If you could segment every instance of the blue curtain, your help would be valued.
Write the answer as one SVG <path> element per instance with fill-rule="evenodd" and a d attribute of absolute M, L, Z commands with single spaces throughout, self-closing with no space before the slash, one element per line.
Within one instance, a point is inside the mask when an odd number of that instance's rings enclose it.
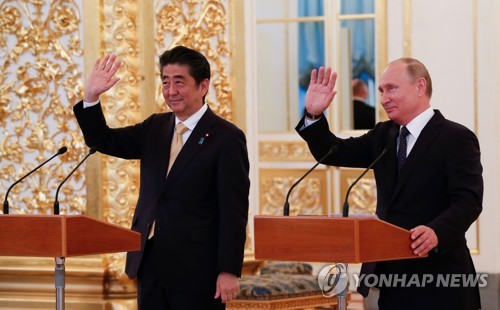
<path fill-rule="evenodd" d="M 313 68 L 317 68 L 325 63 L 325 57 L 324 22 L 303 22 L 298 24 L 298 40 L 299 62 L 298 66 L 299 70 L 299 116 L 302 116 L 305 105 L 305 94 L 309 83 L 310 73 Z M 317 16 L 324 16 L 323 0 L 298 0 L 298 17 Z"/>
<path fill-rule="evenodd" d="M 376 99 L 375 88 L 375 24 L 372 18 L 367 20 L 356 20 L 342 21 L 341 27 L 351 29 L 352 71 L 352 79 L 362 79 L 369 87 L 369 97 L 367 101 L 370 105 L 375 106 Z M 375 12 L 375 4 L 374 0 L 341 0 L 341 14 L 366 14 Z"/>

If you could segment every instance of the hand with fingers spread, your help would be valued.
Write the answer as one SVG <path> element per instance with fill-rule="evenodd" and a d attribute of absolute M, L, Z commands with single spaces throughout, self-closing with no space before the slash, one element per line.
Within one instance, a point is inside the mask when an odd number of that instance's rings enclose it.
<path fill-rule="evenodd" d="M 434 230 L 427 226 L 421 225 L 410 230 L 411 234 L 411 238 L 413 241 L 411 245 L 414 254 L 419 256 L 423 256 L 433 249 L 438 245 L 438 240 L 437 236 L 434 231 Z"/>
<path fill-rule="evenodd" d="M 315 115 L 321 115 L 329 106 L 331 102 L 337 93 L 334 89 L 337 77 L 337 73 L 333 72 L 330 67 L 325 70 L 324 66 L 320 68 L 318 72 L 316 69 L 312 70 L 310 82 L 308 89 L 306 93 L 305 102 L 305 106 L 308 113 Z"/>
<path fill-rule="evenodd" d="M 218 277 L 216 284 L 216 293 L 213 299 L 221 298 L 223 304 L 235 299 L 237 294 L 239 290 L 239 284 L 238 280 L 236 276 L 230 273 L 225 272 L 221 272 Z"/>
<path fill-rule="evenodd" d="M 87 102 L 93 102 L 98 101 L 100 95 L 108 90 L 118 82 L 119 78 L 114 76 L 121 64 L 121 62 L 116 60 L 116 55 L 106 55 L 102 62 L 98 59 L 95 64 L 88 78 L 85 86 L 84 95 L 84 100 Z"/>

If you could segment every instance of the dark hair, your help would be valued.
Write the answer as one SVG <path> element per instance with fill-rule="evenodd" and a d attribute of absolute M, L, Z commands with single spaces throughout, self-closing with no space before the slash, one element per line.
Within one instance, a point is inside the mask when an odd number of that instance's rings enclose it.
<path fill-rule="evenodd" d="M 210 65 L 208 61 L 204 55 L 197 51 L 184 46 L 177 46 L 169 50 L 167 50 L 159 57 L 160 71 L 161 76 L 164 67 L 170 64 L 175 64 L 187 66 L 189 74 L 193 77 L 198 85 L 204 80 L 206 79 L 210 80 Z"/>
<path fill-rule="evenodd" d="M 352 86 L 352 92 L 353 96 L 366 97 L 368 92 L 368 87 L 366 83 L 363 80 L 359 79 L 355 79 L 351 82 Z"/>

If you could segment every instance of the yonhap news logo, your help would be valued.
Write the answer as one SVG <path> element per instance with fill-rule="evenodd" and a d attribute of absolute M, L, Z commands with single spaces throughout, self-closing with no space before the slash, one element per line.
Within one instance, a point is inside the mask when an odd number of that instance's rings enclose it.
<path fill-rule="evenodd" d="M 323 296 L 328 297 L 332 297 L 337 295 L 344 291 L 351 281 L 357 287 L 361 286 L 382 288 L 383 287 L 414 288 L 435 287 L 439 288 L 468 287 L 477 287 L 482 288 L 488 286 L 488 274 L 360 274 L 354 273 L 348 274 L 346 265 L 341 263 L 324 266 L 318 275 L 318 284 L 322 291 Z"/>
<path fill-rule="evenodd" d="M 487 282 L 488 274 L 379 274 L 361 274 L 363 275 L 353 274 L 352 276 L 357 288 L 361 285 L 369 287 L 412 287 L 416 288 L 431 287 L 441 287 L 445 288 L 462 287 L 487 287 Z"/>
<path fill-rule="evenodd" d="M 345 264 L 340 263 L 328 265 L 321 269 L 320 273 L 318 275 L 318 284 L 322 291 L 323 297 L 332 297 L 338 295 L 346 289 L 348 285 L 348 279 L 347 268 Z"/>

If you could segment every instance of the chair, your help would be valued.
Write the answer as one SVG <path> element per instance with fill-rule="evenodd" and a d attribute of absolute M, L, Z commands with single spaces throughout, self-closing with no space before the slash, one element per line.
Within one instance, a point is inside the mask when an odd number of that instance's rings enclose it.
<path fill-rule="evenodd" d="M 252 275 L 243 275 L 240 281 L 240 291 L 235 300 L 227 304 L 227 309 L 299 309 L 319 307 L 329 307 L 336 310 L 337 298 L 327 298 L 323 296 L 321 289 L 317 282 L 317 277 L 312 274 L 312 267 L 310 264 L 298 262 L 265 262 L 257 273 Z"/>

